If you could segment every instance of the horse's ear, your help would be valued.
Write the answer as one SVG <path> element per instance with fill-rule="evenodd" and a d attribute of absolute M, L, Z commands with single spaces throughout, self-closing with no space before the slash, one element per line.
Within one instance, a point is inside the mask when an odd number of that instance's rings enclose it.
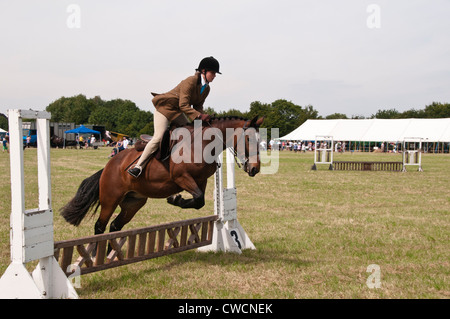
<path fill-rule="evenodd" d="M 263 117 L 259 119 L 258 120 L 258 116 L 256 116 L 251 120 L 250 127 L 258 127 L 263 123 L 264 117 Z"/>
<path fill-rule="evenodd" d="M 258 119 L 255 124 L 256 124 L 257 128 L 258 127 L 263 123 L 264 119 L 264 117 L 262 117 Z"/>

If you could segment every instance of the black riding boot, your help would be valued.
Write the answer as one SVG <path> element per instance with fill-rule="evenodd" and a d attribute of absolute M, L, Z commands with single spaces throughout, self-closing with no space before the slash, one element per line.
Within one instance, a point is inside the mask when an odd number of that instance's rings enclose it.
<path fill-rule="evenodd" d="M 132 176 L 136 178 L 139 177 L 142 172 L 143 168 L 139 166 L 135 165 L 135 166 L 127 170 L 128 173 Z"/>
<path fill-rule="evenodd" d="M 144 168 L 153 157 L 155 157 L 155 153 L 152 153 L 146 160 L 145 159 L 141 165 L 142 166 L 136 165 L 126 171 L 132 176 L 136 178 L 138 178 L 142 172 Z"/>

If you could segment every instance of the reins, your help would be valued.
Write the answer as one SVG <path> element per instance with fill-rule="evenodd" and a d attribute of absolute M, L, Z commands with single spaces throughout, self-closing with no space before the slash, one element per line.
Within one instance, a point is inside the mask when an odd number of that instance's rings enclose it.
<path fill-rule="evenodd" d="M 232 153 L 236 164 L 237 164 L 238 168 L 241 168 L 241 165 L 244 165 L 245 168 L 245 166 L 249 160 L 248 158 L 243 159 L 245 160 L 240 159 L 235 148 L 230 146 L 228 148 L 224 140 L 220 137 L 218 137 L 222 142 L 225 147 L 225 148 L 229 149 L 231 153 Z M 243 133 L 239 138 L 236 144 L 238 145 L 240 141 L 245 134 L 245 131 L 248 127 L 250 120 L 247 120 L 245 124 L 242 129 L 243 129 Z M 213 128 L 213 126 L 209 123 L 211 122 L 206 122 L 209 126 L 209 127 Z M 241 161 L 241 163 L 238 162 Z"/>

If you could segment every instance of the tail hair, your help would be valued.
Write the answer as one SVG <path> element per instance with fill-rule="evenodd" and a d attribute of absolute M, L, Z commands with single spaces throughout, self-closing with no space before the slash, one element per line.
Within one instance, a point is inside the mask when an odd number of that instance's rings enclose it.
<path fill-rule="evenodd" d="M 99 200 L 99 182 L 103 169 L 82 181 L 78 189 L 76 194 L 65 206 L 60 209 L 60 213 L 64 218 L 67 222 L 75 226 L 78 226 L 89 211 L 93 209 L 94 205 L 96 205 L 93 214 L 95 214 L 97 210 L 100 205 Z"/>

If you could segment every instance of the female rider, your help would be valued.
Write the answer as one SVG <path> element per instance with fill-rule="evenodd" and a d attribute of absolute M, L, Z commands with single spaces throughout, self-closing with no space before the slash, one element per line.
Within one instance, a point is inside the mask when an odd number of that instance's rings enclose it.
<path fill-rule="evenodd" d="M 168 92 L 163 94 L 159 94 L 151 93 L 155 97 L 151 100 L 155 107 L 154 120 L 154 134 L 152 139 L 146 146 L 136 165 L 128 170 L 129 174 L 136 178 L 141 174 L 145 165 L 151 158 L 157 150 L 161 140 L 169 124 L 184 125 L 188 122 L 187 117 L 191 120 L 199 119 L 203 121 L 208 121 L 211 117 L 203 112 L 203 104 L 210 91 L 209 83 L 213 81 L 217 73 L 220 74 L 219 69 L 219 62 L 211 56 L 201 60 L 195 74 L 181 81 L 175 88 Z"/>

